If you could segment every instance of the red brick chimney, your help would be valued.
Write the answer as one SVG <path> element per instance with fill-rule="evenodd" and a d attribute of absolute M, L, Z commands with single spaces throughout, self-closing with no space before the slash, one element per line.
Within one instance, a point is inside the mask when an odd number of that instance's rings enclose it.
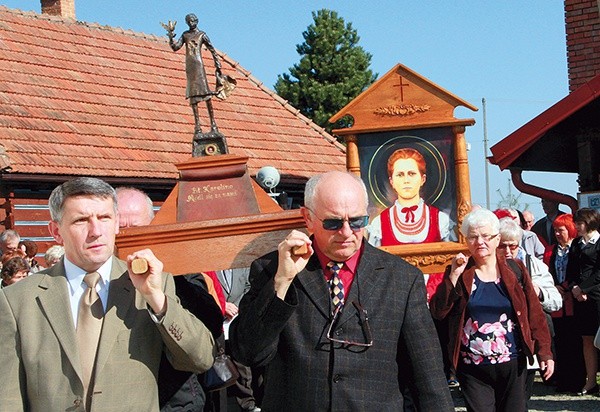
<path fill-rule="evenodd" d="M 41 0 L 41 10 L 42 14 L 45 14 L 63 17 L 64 18 L 75 19 L 75 0 Z"/>
<path fill-rule="evenodd" d="M 600 17 L 599 12 L 600 4 L 600 0 L 564 0 L 567 43 L 567 55 L 569 78 L 569 90 L 573 91 L 596 75 L 600 74 Z"/>

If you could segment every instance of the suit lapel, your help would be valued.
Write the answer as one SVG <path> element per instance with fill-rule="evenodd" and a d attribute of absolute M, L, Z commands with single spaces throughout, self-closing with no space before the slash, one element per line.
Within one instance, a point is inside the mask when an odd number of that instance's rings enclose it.
<path fill-rule="evenodd" d="M 345 299 L 345 309 L 342 313 L 340 322 L 345 322 L 355 316 L 356 311 L 351 301 L 359 302 L 364 308 L 372 307 L 378 303 L 370 301 L 373 294 L 373 290 L 378 287 L 379 274 L 386 269 L 384 266 L 375 261 L 371 250 L 371 246 L 367 244 L 360 259 L 356 274 L 350 291 L 350 295 Z M 331 316 L 331 300 L 328 286 L 324 279 L 324 275 L 317 256 L 313 255 L 309 261 L 305 269 L 297 275 L 297 279 L 301 283 L 309 298 L 326 319 Z M 360 289 L 360 301 L 358 294 Z"/>
<path fill-rule="evenodd" d="M 236 273 L 236 270 L 233 270 L 232 275 L 232 282 L 231 291 L 230 295 L 233 296 L 238 297 L 243 295 L 244 291 L 244 286 L 245 281 L 239 273 Z"/>
<path fill-rule="evenodd" d="M 326 283 L 324 280 L 324 275 L 316 254 L 314 254 L 310 259 L 305 268 L 296 277 L 302 286 L 309 298 L 326 319 L 330 317 L 331 313 L 330 297 L 328 288 Z"/>
<path fill-rule="evenodd" d="M 221 270 L 215 272 L 218 280 L 222 287 L 223 292 L 227 301 L 231 293 L 231 289 L 230 287 L 228 291 L 227 285 L 228 287 L 228 283 L 226 280 L 224 272 Z"/>
<path fill-rule="evenodd" d="M 135 289 L 128 275 L 126 265 L 118 259 L 113 258 L 111 273 L 111 280 L 109 288 L 107 307 L 103 323 L 102 331 L 98 347 L 96 366 L 96 374 L 100 373 L 109 356 L 120 331 L 126 329 L 125 321 L 132 307 L 135 303 Z"/>
<path fill-rule="evenodd" d="M 379 296 L 373 292 L 378 287 L 378 281 L 382 278 L 380 275 L 386 268 L 375 260 L 370 250 L 370 245 L 366 245 L 359 262 L 349 295 L 346 299 L 345 306 L 340 319 L 340 324 L 345 322 L 354 317 L 355 317 L 356 311 L 352 302 L 356 300 L 365 310 L 374 307 L 379 303 L 372 301 L 373 297 Z"/>
<path fill-rule="evenodd" d="M 81 367 L 73 319 L 70 304 L 70 299 L 68 290 L 69 286 L 66 278 L 63 259 L 44 274 L 39 283 L 40 292 L 37 298 L 55 335 L 68 359 L 81 380 Z"/>

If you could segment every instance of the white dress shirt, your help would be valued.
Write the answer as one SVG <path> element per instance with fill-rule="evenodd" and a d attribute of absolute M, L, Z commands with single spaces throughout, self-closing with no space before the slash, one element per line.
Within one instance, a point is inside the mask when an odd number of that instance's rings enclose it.
<path fill-rule="evenodd" d="M 75 327 L 77 326 L 77 321 L 80 302 L 82 296 L 87 288 L 87 286 L 83 280 L 85 275 L 88 273 L 71 262 L 65 256 L 64 261 L 66 277 L 69 285 L 69 294 L 71 311 Z M 112 256 L 97 271 L 101 277 L 96 286 L 96 289 L 102 302 L 104 311 L 106 311 L 109 288 L 110 276 L 112 268 Z"/>

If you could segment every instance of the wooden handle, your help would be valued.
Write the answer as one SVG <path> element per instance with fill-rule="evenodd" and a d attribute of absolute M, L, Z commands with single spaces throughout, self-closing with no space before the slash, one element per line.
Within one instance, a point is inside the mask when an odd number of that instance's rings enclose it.
<path fill-rule="evenodd" d="M 148 263 L 146 259 L 140 258 L 135 258 L 131 263 L 132 272 L 135 274 L 143 274 L 147 272 L 148 270 Z"/>
<path fill-rule="evenodd" d="M 293 247 L 292 250 L 292 254 L 297 256 L 306 254 L 308 251 L 308 246 L 305 242 L 303 245 Z"/>

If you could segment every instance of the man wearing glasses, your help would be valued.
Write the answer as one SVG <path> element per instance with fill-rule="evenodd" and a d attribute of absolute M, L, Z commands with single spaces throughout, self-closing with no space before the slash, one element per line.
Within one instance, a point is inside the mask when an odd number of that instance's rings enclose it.
<path fill-rule="evenodd" d="M 231 324 L 230 335 L 234 357 L 247 365 L 266 366 L 265 391 L 262 407 L 263 411 L 298 410 L 309 411 L 357 410 L 402 411 L 404 407 L 402 391 L 406 381 L 414 385 L 414 400 L 420 411 L 454 411 L 442 366 L 441 348 L 426 303 L 424 280 L 421 272 L 398 257 L 384 252 L 363 242 L 364 228 L 368 223 L 366 190 L 360 179 L 348 173 L 331 172 L 310 178 L 306 185 L 303 216 L 311 237 L 300 231 L 292 231 L 279 245 L 278 250 L 253 261 L 250 274 L 251 288 L 240 303 L 240 315 Z"/>

